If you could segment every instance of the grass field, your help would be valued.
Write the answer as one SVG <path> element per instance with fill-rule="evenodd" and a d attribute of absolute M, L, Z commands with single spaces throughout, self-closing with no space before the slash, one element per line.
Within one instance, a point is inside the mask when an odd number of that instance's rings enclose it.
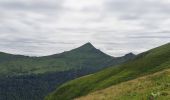
<path fill-rule="evenodd" d="M 124 82 L 120 84 L 112 86 L 103 90 L 100 90 L 83 97 L 75 99 L 76 100 L 170 100 L 170 69 L 168 69 L 163 71 L 162 71 L 149 75 L 138 78 L 130 81 Z"/>

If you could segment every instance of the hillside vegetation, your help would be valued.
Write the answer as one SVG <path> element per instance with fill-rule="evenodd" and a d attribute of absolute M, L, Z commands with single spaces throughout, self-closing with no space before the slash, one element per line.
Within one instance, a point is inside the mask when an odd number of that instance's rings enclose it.
<path fill-rule="evenodd" d="M 134 57 L 134 55 L 133 55 L 126 57 L 121 57 L 115 58 L 108 55 L 95 48 L 92 44 L 88 43 L 78 48 L 74 49 L 70 51 L 64 52 L 60 54 L 58 54 L 42 57 L 30 57 L 19 55 L 13 55 L 0 52 L 0 76 L 6 76 L 23 75 L 28 74 L 26 75 L 33 74 L 39 74 L 55 72 L 59 72 L 64 71 L 84 69 L 86 68 L 95 72 L 96 71 L 109 66 L 122 63 L 128 60 L 129 59 Z"/>
<path fill-rule="evenodd" d="M 117 85 L 114 85 L 106 89 L 97 91 L 97 92 L 92 93 L 84 97 L 78 98 L 74 100 L 170 100 L 170 69 L 166 69 L 166 70 L 161 71 L 153 74 L 141 77 L 130 81 L 121 83 Z"/>
<path fill-rule="evenodd" d="M 134 60 L 130 61 L 127 63 L 116 67 L 112 67 L 104 70 L 97 73 L 93 74 L 83 77 L 77 79 L 69 82 L 60 86 L 57 90 L 50 94 L 44 99 L 47 100 L 70 100 L 81 96 L 86 95 L 97 90 L 103 89 L 108 87 L 114 85 L 133 79 L 146 75 L 154 73 L 160 71 L 164 69 L 168 69 L 170 64 L 170 43 L 164 45 L 148 51 L 138 55 Z"/>
<path fill-rule="evenodd" d="M 93 73 L 108 67 L 111 65 L 115 65 L 123 63 L 128 60 L 132 59 L 136 56 L 131 53 L 128 54 L 122 57 L 112 57 L 106 54 L 95 48 L 92 44 L 88 43 L 78 48 L 65 52 L 58 54 L 42 57 L 30 57 L 19 55 L 13 55 L 5 53 L 0 52 L 0 100 L 41 100 L 48 94 L 53 91 L 60 85 L 67 81 L 72 80 L 79 77 Z"/>

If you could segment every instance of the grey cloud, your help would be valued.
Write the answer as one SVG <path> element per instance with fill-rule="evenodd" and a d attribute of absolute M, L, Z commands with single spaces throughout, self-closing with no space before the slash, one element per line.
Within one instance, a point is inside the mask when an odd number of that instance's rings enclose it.
<path fill-rule="evenodd" d="M 164 14 L 168 15 L 166 14 L 170 15 L 166 12 L 170 12 L 170 8 L 169 4 L 162 2 L 159 0 L 107 0 L 106 5 L 107 5 L 106 7 L 109 11 L 116 12 L 116 13 L 124 15 L 123 17 L 128 19 L 132 19 L 135 18 L 133 19 L 139 18 L 145 16 L 147 16 L 147 14 L 152 14 L 154 17 L 154 15 L 159 13 L 160 16 L 160 14 Z M 155 16 L 156 17 L 159 15 Z M 125 17 L 126 16 L 128 17 Z"/>
<path fill-rule="evenodd" d="M 67 3 L 71 1 L 69 0 L 13 0 L 0 0 L 0 13 L 1 11 L 0 20 L 0 51 L 12 53 L 39 56 L 52 54 L 70 50 L 79 46 L 87 42 L 91 42 L 98 48 L 105 52 L 114 56 L 119 56 L 129 52 L 139 53 L 163 44 L 169 42 L 170 30 L 169 31 L 170 19 L 170 14 L 169 16 L 170 9 L 169 4 L 159 0 L 98 0 L 86 1 L 79 2 L 75 0 L 70 0 L 76 4 L 64 6 L 66 2 Z M 85 6 L 84 2 L 88 2 Z M 78 7 L 81 5 L 83 7 Z M 91 5 L 89 4 L 94 3 Z M 146 43 L 142 42 L 145 41 Z"/>
<path fill-rule="evenodd" d="M 170 36 L 131 36 L 128 38 L 149 38 L 147 39 L 156 38 L 169 38 L 170 40 Z"/>
<path fill-rule="evenodd" d="M 49 13 L 51 9 L 53 11 L 55 10 L 59 10 L 57 9 L 61 10 L 62 8 L 62 2 L 63 4 L 64 0 L 35 0 L 37 1 L 33 0 L 26 1 L 24 0 L 12 0 L 14 1 L 7 0 L 3 1 L 1 0 L 0 3 L 0 8 L 2 9 L 17 10 L 23 10 L 30 11 L 28 10 L 35 11 L 49 11 Z"/>
<path fill-rule="evenodd" d="M 70 50 L 68 49 L 74 45 L 76 44 L 73 42 L 68 42 L 56 41 L 52 41 L 45 39 L 41 39 L 25 38 L 0 38 L 0 48 L 3 52 L 4 50 L 4 48 L 8 50 L 4 52 L 9 52 L 9 49 L 11 53 L 19 54 L 32 55 L 37 56 L 48 55 L 65 51 L 66 50 Z M 50 48 L 50 52 L 49 50 Z"/>

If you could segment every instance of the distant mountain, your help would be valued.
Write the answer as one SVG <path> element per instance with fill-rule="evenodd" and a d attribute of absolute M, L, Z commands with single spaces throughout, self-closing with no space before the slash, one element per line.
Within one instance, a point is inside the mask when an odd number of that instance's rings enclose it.
<path fill-rule="evenodd" d="M 48 56 L 40 57 L 30 57 L 19 55 L 15 55 L 3 53 L 0 53 L 0 100 L 41 100 L 49 93 L 53 91 L 60 85 L 63 83 L 81 76 L 93 73 L 108 67 L 120 64 L 130 60 L 134 59 L 135 55 L 131 54 L 126 55 L 122 57 L 112 57 L 102 52 L 94 47 L 91 43 L 88 43 L 78 48 L 65 52 Z"/>
<path fill-rule="evenodd" d="M 124 64 L 120 65 L 116 67 L 111 67 L 96 73 L 73 80 L 64 84 L 57 89 L 52 93 L 47 96 L 45 100 L 71 100 L 75 98 L 89 94 L 89 93 L 109 87 L 113 85 L 116 85 L 120 83 L 143 76 L 150 74 L 166 69 L 170 68 L 170 43 L 164 45 L 153 49 L 138 55 L 133 59 L 130 61 Z M 128 54 L 127 56 L 131 55 L 132 54 Z"/>
<path fill-rule="evenodd" d="M 7 62 L 20 59 L 28 58 L 30 57 L 19 55 L 15 55 L 2 52 L 0 52 L 0 63 Z"/>
<path fill-rule="evenodd" d="M 56 72 L 72 70 L 72 69 L 76 70 L 84 68 L 88 68 L 95 71 L 106 67 L 110 65 L 114 65 L 117 64 L 122 63 L 129 59 L 129 58 L 124 58 L 120 60 L 117 58 L 112 57 L 102 52 L 94 47 L 91 43 L 88 43 L 78 48 L 74 49 L 70 51 L 64 52 L 60 54 L 58 54 L 42 57 L 30 57 L 18 55 L 14 55 L 2 53 L 0 53 L 0 76 L 3 75 L 11 76 L 12 75 L 16 75 L 35 74 L 40 74 L 52 72 Z M 134 57 L 134 54 L 132 57 L 131 55 L 130 59 Z"/>

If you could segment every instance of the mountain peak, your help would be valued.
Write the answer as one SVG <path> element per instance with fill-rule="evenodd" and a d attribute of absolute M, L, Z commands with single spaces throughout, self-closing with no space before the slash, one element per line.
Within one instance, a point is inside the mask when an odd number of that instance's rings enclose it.
<path fill-rule="evenodd" d="M 135 55 L 135 54 L 131 52 L 125 55 L 126 56 L 131 56 Z"/>
<path fill-rule="evenodd" d="M 85 48 L 83 49 L 88 48 L 96 48 L 89 42 L 79 47 L 80 48 Z"/>
<path fill-rule="evenodd" d="M 133 53 L 131 52 L 127 54 L 124 56 L 130 58 L 137 56 Z"/>
<path fill-rule="evenodd" d="M 87 43 L 82 46 L 94 47 L 90 42 Z"/>
<path fill-rule="evenodd" d="M 97 49 L 89 42 L 85 44 L 75 49 L 75 50 L 82 51 L 96 51 L 97 50 L 98 52 L 98 49 Z"/>

